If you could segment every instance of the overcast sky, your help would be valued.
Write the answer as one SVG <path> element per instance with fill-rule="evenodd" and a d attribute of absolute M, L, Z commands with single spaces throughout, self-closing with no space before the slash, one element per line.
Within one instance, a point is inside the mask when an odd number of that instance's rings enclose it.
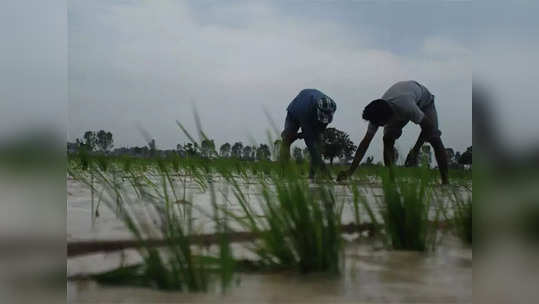
<path fill-rule="evenodd" d="M 460 151 L 472 144 L 472 115 L 471 111 L 472 63 L 471 41 L 473 41 L 471 3 L 464 1 L 416 1 L 412 2 L 320 1 L 129 1 L 75 0 L 68 3 L 68 85 L 69 91 L 68 122 L 68 139 L 73 140 L 88 130 L 107 129 L 114 134 L 115 146 L 145 145 L 145 140 L 136 125 L 148 131 L 161 148 L 170 148 L 188 141 L 174 122 L 178 120 L 194 131 L 193 105 L 197 107 L 205 131 L 219 145 L 227 141 L 267 142 L 266 131 L 272 128 L 264 112 L 265 107 L 280 129 L 284 122 L 286 105 L 304 88 L 316 88 L 333 98 L 338 106 L 332 126 L 348 132 L 356 145 L 366 131 L 367 123 L 361 119 L 362 108 L 370 101 L 380 97 L 395 81 L 413 79 L 422 83 L 435 95 L 443 141 L 446 145 Z M 419 132 L 419 127 L 410 123 L 397 144 L 402 154 L 409 150 Z M 382 150 L 380 133 L 367 152 L 380 159 Z"/>

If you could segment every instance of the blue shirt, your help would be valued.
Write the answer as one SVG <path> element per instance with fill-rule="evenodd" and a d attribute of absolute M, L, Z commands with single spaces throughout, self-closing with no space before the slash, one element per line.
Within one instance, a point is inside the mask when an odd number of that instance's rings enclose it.
<path fill-rule="evenodd" d="M 322 98 L 328 96 L 318 90 L 314 89 L 304 89 L 296 96 L 288 106 L 287 111 L 295 117 L 302 125 L 309 126 L 314 126 L 317 124 L 316 117 L 316 113 L 317 101 Z"/>

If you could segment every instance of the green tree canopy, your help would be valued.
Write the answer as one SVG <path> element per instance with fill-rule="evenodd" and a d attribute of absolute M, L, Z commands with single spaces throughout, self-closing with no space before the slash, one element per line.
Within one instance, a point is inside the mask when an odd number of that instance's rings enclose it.
<path fill-rule="evenodd" d="M 230 155 L 231 145 L 228 143 L 226 143 L 220 146 L 220 156 L 224 158 L 226 158 L 230 157 Z"/>
<path fill-rule="evenodd" d="M 200 153 L 202 157 L 207 158 L 208 158 L 216 154 L 215 149 L 215 144 L 213 140 L 207 139 L 203 139 L 205 140 L 202 140 L 200 148 Z"/>
<path fill-rule="evenodd" d="M 330 160 L 331 165 L 334 158 L 343 158 L 345 155 L 345 150 L 350 156 L 355 149 L 353 142 L 349 139 L 349 135 L 342 131 L 335 128 L 327 128 L 322 136 L 322 156 L 326 159 Z"/>
<path fill-rule="evenodd" d="M 103 130 L 101 130 L 97 133 L 96 138 L 96 142 L 97 146 L 102 150 L 100 151 L 107 152 L 113 145 L 113 137 L 111 132 L 107 132 Z"/>
<path fill-rule="evenodd" d="M 269 160 L 271 155 L 270 149 L 269 149 L 268 145 L 264 144 L 260 144 L 256 151 L 256 159 L 259 160 Z"/>
<path fill-rule="evenodd" d="M 241 159 L 243 150 L 243 144 L 240 142 L 236 142 L 232 147 L 232 157 L 239 159 Z"/>
<path fill-rule="evenodd" d="M 83 136 L 84 144 L 85 148 L 89 151 L 94 151 L 95 148 L 97 143 L 97 137 L 95 132 L 91 131 L 86 131 Z"/>
<path fill-rule="evenodd" d="M 251 155 L 252 157 L 252 147 L 247 145 L 243 149 L 243 154 L 242 159 L 247 160 L 252 160 Z"/>

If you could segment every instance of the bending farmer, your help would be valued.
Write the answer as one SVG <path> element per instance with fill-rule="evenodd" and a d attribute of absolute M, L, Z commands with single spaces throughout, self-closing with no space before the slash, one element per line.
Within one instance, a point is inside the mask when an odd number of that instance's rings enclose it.
<path fill-rule="evenodd" d="M 416 143 L 407 156 L 406 166 L 416 166 L 421 146 L 426 142 L 432 145 L 441 175 L 442 184 L 448 184 L 448 168 L 446 151 L 440 138 L 441 133 L 438 127 L 438 120 L 433 95 L 422 85 L 415 81 L 401 81 L 390 87 L 381 98 L 373 101 L 364 108 L 363 119 L 369 121 L 368 129 L 357 150 L 353 161 L 349 170 L 341 172 L 337 180 L 344 180 L 356 170 L 368 148 L 378 128 L 384 125 L 384 134 L 383 138 L 384 148 L 384 164 L 391 167 L 394 154 L 394 143 L 401 136 L 403 127 L 410 121 L 420 125 L 421 131 Z"/>
<path fill-rule="evenodd" d="M 311 165 L 309 177 L 313 178 L 316 170 L 321 169 L 327 173 L 327 170 L 322 160 L 320 152 L 321 146 L 321 136 L 327 126 L 333 119 L 333 115 L 336 110 L 336 104 L 332 99 L 323 93 L 315 89 L 304 89 L 294 98 L 287 108 L 287 114 L 285 122 L 284 130 L 281 134 L 282 139 L 282 143 L 280 151 L 281 161 L 287 162 L 290 157 L 290 146 L 296 139 L 300 138 L 304 139 L 310 153 L 311 159 Z M 301 127 L 302 133 L 297 132 Z"/>

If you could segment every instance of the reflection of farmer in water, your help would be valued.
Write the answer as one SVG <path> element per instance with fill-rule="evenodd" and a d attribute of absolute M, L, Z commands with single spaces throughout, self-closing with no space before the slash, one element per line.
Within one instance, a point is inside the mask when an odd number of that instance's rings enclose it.
<path fill-rule="evenodd" d="M 384 126 L 383 140 L 384 144 L 384 161 L 386 166 L 391 166 L 393 159 L 394 142 L 401 136 L 403 127 L 410 121 L 420 125 L 421 131 L 416 143 L 407 156 L 406 165 L 411 166 L 417 165 L 418 156 L 422 145 L 427 141 L 432 145 L 441 175 L 442 184 L 448 184 L 448 173 L 447 158 L 443 144 L 440 138 L 441 133 L 438 129 L 438 120 L 433 95 L 422 85 L 415 81 L 401 81 L 390 87 L 381 98 L 373 101 L 364 108 L 363 119 L 369 121 L 368 129 L 357 150 L 351 166 L 349 170 L 341 172 L 337 180 L 344 180 L 356 170 L 378 128 Z"/>
<path fill-rule="evenodd" d="M 336 110 L 336 104 L 332 99 L 323 93 L 315 89 L 303 89 L 287 107 L 287 114 L 284 129 L 282 133 L 281 160 L 286 161 L 290 158 L 290 146 L 297 138 L 304 138 L 311 157 L 311 161 L 310 178 L 314 177 L 315 169 L 321 169 L 327 172 L 326 168 L 322 160 L 320 152 L 321 146 L 321 136 L 327 126 L 333 119 L 333 115 Z M 301 127 L 302 133 L 297 132 Z"/>

